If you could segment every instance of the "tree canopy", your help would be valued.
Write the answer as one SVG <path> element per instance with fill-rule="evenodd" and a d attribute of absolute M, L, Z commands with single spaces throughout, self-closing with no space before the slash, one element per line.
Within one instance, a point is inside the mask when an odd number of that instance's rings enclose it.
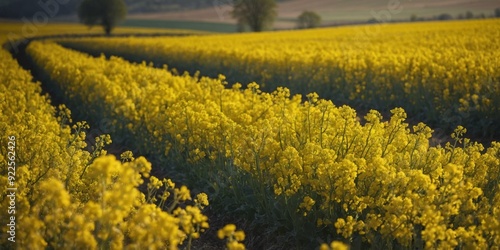
<path fill-rule="evenodd" d="M 122 0 L 83 0 L 78 10 L 78 16 L 82 23 L 91 27 L 98 24 L 102 26 L 107 34 L 109 35 L 114 27 L 118 24 L 118 22 L 124 19 L 127 13 L 127 8 L 125 2 Z"/>
<path fill-rule="evenodd" d="M 301 28 L 313 28 L 318 27 L 321 23 L 321 18 L 317 13 L 310 11 L 304 11 L 298 18 L 298 27 Z"/>
<path fill-rule="evenodd" d="M 273 0 L 237 0 L 234 2 L 233 17 L 237 19 L 239 24 L 248 25 L 252 31 L 259 32 L 271 27 L 275 19 L 277 14 L 276 9 L 276 2 Z"/>

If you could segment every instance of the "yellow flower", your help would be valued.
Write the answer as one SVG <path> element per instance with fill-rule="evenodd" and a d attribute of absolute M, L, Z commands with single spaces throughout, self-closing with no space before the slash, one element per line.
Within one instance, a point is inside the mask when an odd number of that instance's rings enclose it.
<path fill-rule="evenodd" d="M 190 190 L 185 186 L 181 186 L 181 188 L 179 189 L 175 189 L 176 194 L 180 201 L 191 200 Z"/>
<path fill-rule="evenodd" d="M 227 238 L 226 241 L 226 245 L 227 249 L 231 250 L 234 249 L 242 249 L 242 250 L 246 249 L 244 244 L 239 242 L 244 240 L 245 238 L 245 234 L 244 232 L 240 230 L 236 231 L 236 226 L 234 224 L 230 224 L 226 225 L 217 231 L 217 235 L 219 239 L 223 239 Z"/>
<path fill-rule="evenodd" d="M 159 179 L 154 176 L 152 176 L 149 178 L 148 189 L 158 189 L 162 187 L 163 185 L 163 184 Z"/>
<path fill-rule="evenodd" d="M 233 234 L 236 229 L 236 226 L 233 224 L 229 224 L 220 229 L 219 229 L 217 234 L 219 238 L 220 239 L 224 239 L 225 237 L 229 237 Z"/>
<path fill-rule="evenodd" d="M 210 205 L 209 204 L 208 198 L 207 194 L 203 193 L 198 193 L 196 197 L 195 202 L 202 206 L 202 207 Z"/>

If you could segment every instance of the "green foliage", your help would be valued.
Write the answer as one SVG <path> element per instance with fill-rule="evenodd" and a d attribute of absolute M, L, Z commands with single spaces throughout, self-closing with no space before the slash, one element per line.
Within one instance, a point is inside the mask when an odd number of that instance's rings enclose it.
<path fill-rule="evenodd" d="M 410 21 L 413 22 L 418 21 L 418 16 L 416 14 L 412 14 L 410 18 Z"/>
<path fill-rule="evenodd" d="M 498 17 L 496 18 L 500 17 L 500 7 L 498 8 L 496 8 L 495 11 L 495 17 Z"/>
<path fill-rule="evenodd" d="M 127 7 L 123 0 L 84 0 L 79 7 L 78 12 L 78 16 L 82 23 L 91 27 L 99 23 L 104 28 L 105 32 L 109 35 L 118 22 L 124 19 L 127 13 Z"/>
<path fill-rule="evenodd" d="M 305 28 L 313 28 L 318 27 L 321 23 L 321 18 L 317 13 L 310 11 L 304 11 L 298 18 L 298 27 L 302 29 Z"/>
<path fill-rule="evenodd" d="M 439 15 L 439 17 L 438 15 L 436 19 L 439 20 L 452 20 L 453 18 L 450 14 L 444 13 L 442 14 Z"/>
<path fill-rule="evenodd" d="M 467 11 L 465 15 L 466 20 L 467 19 L 471 19 L 474 18 L 474 14 L 470 11 Z"/>
<path fill-rule="evenodd" d="M 238 0 L 234 2 L 233 17 L 237 19 L 240 25 L 248 25 L 252 31 L 260 32 L 271 27 L 275 19 L 277 14 L 276 9 L 276 2 L 273 0 Z"/>

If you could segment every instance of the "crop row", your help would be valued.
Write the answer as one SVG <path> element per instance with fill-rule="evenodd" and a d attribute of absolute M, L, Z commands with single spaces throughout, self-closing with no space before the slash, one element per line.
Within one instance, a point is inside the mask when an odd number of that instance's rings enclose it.
<path fill-rule="evenodd" d="M 182 243 L 198 237 L 201 230 L 208 227 L 207 218 L 201 212 L 201 208 L 207 205 L 206 195 L 200 193 L 192 203 L 189 190 L 185 187 L 177 187 L 170 181 L 161 181 L 150 175 L 151 165 L 144 157 L 134 158 L 129 152 L 122 155 L 121 161 L 112 156 L 108 156 L 103 148 L 112 142 L 108 134 L 94 138 L 91 146 L 85 132 L 89 126 L 84 122 L 78 122 L 71 126 L 71 111 L 62 105 L 55 109 L 46 95 L 42 95 L 41 84 L 33 82 L 30 73 L 22 69 L 8 51 L 0 49 L 0 143 L 0 201 L 2 236 L 0 240 L 0 249 L 119 249 L 128 248 L 135 249 L 147 247 L 176 249 Z M 145 178 L 148 182 L 146 195 L 138 190 Z M 155 206 L 155 198 L 162 202 Z M 183 204 L 182 208 L 175 204 Z"/>
<path fill-rule="evenodd" d="M 371 109 L 361 123 L 355 111 L 347 106 L 337 106 L 313 93 L 303 97 L 299 95 L 292 96 L 287 88 L 279 88 L 271 93 L 261 91 L 255 82 L 243 89 L 240 83 L 227 88 L 224 76 L 214 79 L 187 75 L 175 76 L 163 69 L 153 68 L 145 64 L 131 64 L 120 58 L 97 58 L 64 48 L 54 43 L 35 42 L 29 46 L 28 52 L 39 69 L 70 98 L 80 101 L 90 115 L 109 117 L 114 125 L 132 133 L 144 147 L 154 152 L 163 151 L 169 157 L 183 157 L 187 162 L 204 164 L 196 170 L 198 176 L 216 191 L 239 193 L 237 186 L 221 189 L 214 181 L 216 175 L 225 173 L 228 181 L 238 178 L 240 172 L 247 173 L 259 184 L 250 187 L 255 191 L 256 204 L 246 204 L 251 207 L 260 206 L 271 213 L 281 203 L 289 210 L 278 211 L 294 222 L 294 230 L 306 234 L 322 231 L 355 244 L 367 244 L 381 247 L 398 246 L 410 248 L 452 248 L 456 247 L 477 248 L 493 247 L 500 243 L 500 144 L 495 142 L 488 149 L 463 137 L 466 128 L 458 126 L 452 135 L 454 142 L 435 147 L 428 146 L 433 131 L 422 123 L 410 128 L 405 121 L 407 113 L 401 108 L 393 108 L 390 120 L 383 120 L 379 112 Z M 314 225 L 315 229 L 305 232 L 303 225 Z"/>
<path fill-rule="evenodd" d="M 366 110 L 373 108 L 385 113 L 395 107 L 403 107 L 412 119 L 423 121 L 427 124 L 450 132 L 458 125 L 469 127 L 469 133 L 487 139 L 498 138 L 500 120 L 497 115 L 500 105 L 500 61 L 500 47 L 497 41 L 500 34 L 500 20 L 486 20 L 359 26 L 253 34 L 194 36 L 182 38 L 132 38 L 65 40 L 62 45 L 97 54 L 102 53 L 119 56 L 138 62 L 149 61 L 159 65 L 165 64 L 193 73 L 198 70 L 204 75 L 215 77 L 219 74 L 224 74 L 230 82 L 258 82 L 266 92 L 285 85 L 293 93 L 306 94 L 310 92 L 320 93 L 321 97 L 332 100 L 337 105 L 347 104 L 357 109 Z"/>

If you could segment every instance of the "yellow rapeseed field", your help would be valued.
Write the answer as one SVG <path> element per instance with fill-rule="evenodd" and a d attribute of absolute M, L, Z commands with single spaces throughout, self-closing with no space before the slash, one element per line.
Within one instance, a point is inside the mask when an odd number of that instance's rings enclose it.
<path fill-rule="evenodd" d="M 124 152 L 120 160 L 106 154 L 105 146 L 111 143 L 110 135 L 102 135 L 96 138 L 91 152 L 86 150 L 88 140 L 86 132 L 88 125 L 84 122 L 72 123 L 70 110 L 66 106 L 52 107 L 47 95 L 42 95 L 41 85 L 32 81 L 32 77 L 29 72 L 21 68 L 7 50 L 0 48 L 0 187 L 0 202 L 2 235 L 0 242 L 0 249 L 144 249 L 177 249 L 179 245 L 188 246 L 192 239 L 198 238 L 200 233 L 208 227 L 207 218 L 201 211 L 209 203 L 206 194 L 200 193 L 192 200 L 190 191 L 184 186 L 175 185 L 170 179 L 160 180 L 150 174 L 152 166 L 144 157 L 134 158 L 131 152 Z M 1 27 L 0 44 L 8 42 L 7 34 L 18 31 L 10 25 Z M 148 183 L 146 195 L 138 190 L 145 179 Z M 56 28 L 60 26 L 51 26 L 46 29 Z"/>
<path fill-rule="evenodd" d="M 40 24 L 25 22 L 9 21 L 0 22 L 0 35 L 3 43 L 10 38 L 24 38 L 40 36 L 53 35 L 87 34 L 103 34 L 102 28 L 98 26 L 89 29 L 88 27 L 80 24 L 68 23 L 60 23 Z M 137 27 L 117 27 L 113 30 L 113 34 L 137 34 L 152 33 L 159 34 L 157 33 L 167 34 L 171 33 L 178 34 L 206 34 L 206 32 L 190 30 L 168 29 L 141 28 Z"/>
<path fill-rule="evenodd" d="M 458 125 L 466 126 L 472 135 L 488 139 L 500 137 L 500 86 L 500 19 L 495 19 L 478 20 L 390 24 L 380 24 L 307 30 L 228 35 L 198 36 L 179 38 L 132 38 L 68 40 L 61 42 L 67 46 L 99 54 L 103 52 L 136 61 L 150 61 L 159 65 L 164 64 L 192 72 L 199 70 L 201 74 L 215 77 L 219 74 L 224 74 L 230 82 L 258 82 L 265 91 L 272 91 L 281 86 L 289 88 L 291 92 L 305 94 L 316 91 L 322 98 L 331 99 L 336 105 L 346 104 L 361 110 L 377 109 L 385 113 L 396 107 L 403 107 L 412 119 L 423 121 L 434 127 L 451 131 Z"/>
<path fill-rule="evenodd" d="M 244 89 L 240 83 L 228 88 L 223 74 L 216 79 L 189 75 L 176 76 L 163 69 L 156 69 L 145 63 L 131 64 L 118 57 L 94 57 L 62 47 L 52 42 L 34 42 L 26 49 L 37 68 L 47 76 L 49 81 L 64 92 L 72 106 L 79 106 L 90 115 L 111 119 L 114 125 L 130 132 L 152 151 L 163 151 L 167 156 L 178 155 L 190 163 L 203 162 L 206 168 L 197 174 L 201 176 L 223 174 L 223 170 L 235 168 L 257 180 L 259 185 L 254 186 L 257 200 L 255 205 L 271 211 L 281 203 L 291 209 L 280 211 L 296 222 L 304 220 L 337 239 L 356 244 L 360 241 L 380 249 L 396 246 L 403 248 L 449 249 L 453 248 L 484 249 L 497 247 L 500 243 L 500 143 L 493 142 L 489 148 L 465 138 L 466 128 L 458 126 L 451 136 L 453 141 L 443 146 L 429 146 L 432 129 L 421 123 L 410 127 L 406 121 L 407 113 L 401 107 L 391 108 L 391 117 L 386 121 L 377 110 L 369 110 L 361 124 L 354 109 L 348 106 L 338 106 L 314 93 L 305 96 L 293 95 L 289 89 L 281 87 L 272 92 L 261 91 L 258 84 L 250 83 Z M 195 46 L 196 38 L 178 39 L 118 40 L 96 44 L 119 51 L 123 48 L 130 53 L 181 56 L 202 63 L 228 62 L 236 67 L 246 61 L 247 70 L 256 70 L 254 60 L 260 60 L 270 74 L 288 69 L 299 74 L 310 74 L 317 83 L 322 72 L 330 72 L 325 68 L 311 66 L 313 62 L 324 66 L 342 64 L 345 70 L 344 87 L 349 88 L 365 87 L 353 93 L 353 100 L 375 98 L 367 95 L 369 89 L 384 99 L 383 86 L 388 91 L 394 83 L 383 76 L 410 77 L 398 62 L 410 57 L 419 73 L 409 75 L 418 79 L 397 79 L 412 83 L 400 92 L 412 95 L 414 87 L 426 87 L 433 94 L 440 85 L 430 79 L 439 76 L 441 80 L 460 78 L 463 82 L 450 82 L 446 87 L 454 86 L 450 96 L 474 85 L 467 70 L 457 76 L 435 65 L 422 63 L 437 55 L 424 56 L 422 47 L 407 39 L 411 46 L 381 46 L 381 42 L 367 43 L 367 50 L 346 50 L 342 56 L 341 47 L 330 48 L 339 42 L 330 43 L 325 33 L 341 31 L 330 29 L 288 34 L 301 43 L 290 43 L 288 39 L 283 40 L 281 54 L 269 49 L 274 43 L 262 43 L 254 37 L 272 38 L 271 34 L 247 35 L 224 53 L 222 47 L 216 54 L 215 37 Z M 499 73 L 484 63 L 475 67 L 468 63 L 467 69 L 475 73 L 481 90 L 487 78 Z M 230 225 L 219 231 L 219 237 L 233 239 L 234 248 L 245 236 Z M 499 53 L 478 43 L 467 44 L 492 64 L 496 63 L 490 54 Z M 480 40 L 490 38 L 478 24 L 499 25 L 491 20 L 464 25 L 471 32 L 477 31 Z M 442 44 L 461 44 L 456 35 L 440 37 Z M 466 51 L 459 57 L 452 53 L 444 55 L 469 63 L 473 56 Z M 396 40 L 404 29 L 395 26 L 386 31 Z M 237 193 L 237 186 L 221 189 L 213 182 L 214 191 Z M 438 61 L 453 70 L 455 61 Z M 401 52 L 403 56 L 391 52 L 385 58 L 383 48 Z M 345 59 L 340 61 L 336 56 L 320 57 L 324 51 Z M 301 41 L 302 37 L 294 34 L 303 34 L 316 39 Z M 305 233 L 301 224 L 294 224 L 294 230 Z M 291 67 L 303 65 L 310 67 L 309 71 Z M 303 47 L 302 52 L 291 50 L 293 46 Z M 325 49 L 312 51 L 307 45 Z M 330 247 L 341 246 L 340 242 L 332 242 Z M 368 74 L 371 70 L 388 74 Z M 255 49 L 243 49 L 245 43 Z M 408 97 L 408 103 L 419 100 Z M 90 46 L 90 39 L 81 41 Z M 226 176 L 228 181 L 237 176 Z M 294 53 L 301 56 L 293 60 Z M 344 35 L 337 39 L 349 39 Z M 274 56 L 264 57 L 266 53 Z"/>

